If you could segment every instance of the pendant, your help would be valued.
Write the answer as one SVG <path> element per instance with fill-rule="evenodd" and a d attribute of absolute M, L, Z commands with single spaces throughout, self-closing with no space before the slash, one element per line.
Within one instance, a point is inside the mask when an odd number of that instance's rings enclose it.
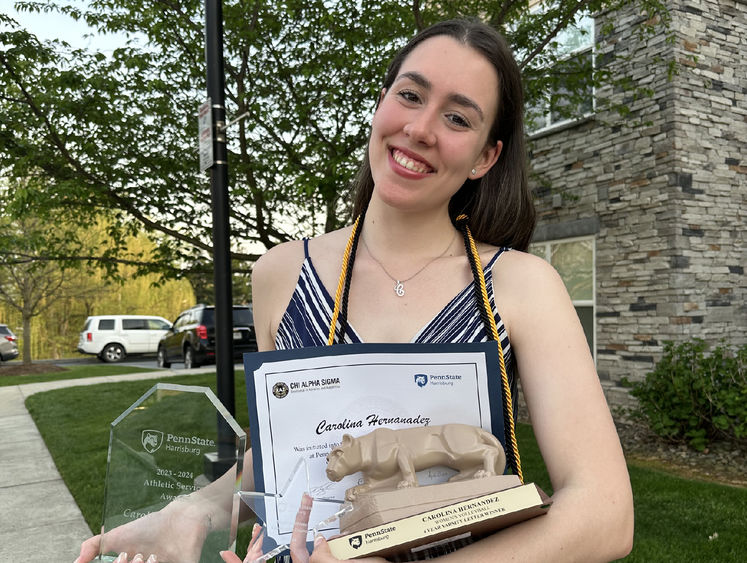
<path fill-rule="evenodd" d="M 403 297 L 405 294 L 403 283 L 398 280 L 397 281 L 394 287 L 394 291 L 398 297 Z"/>

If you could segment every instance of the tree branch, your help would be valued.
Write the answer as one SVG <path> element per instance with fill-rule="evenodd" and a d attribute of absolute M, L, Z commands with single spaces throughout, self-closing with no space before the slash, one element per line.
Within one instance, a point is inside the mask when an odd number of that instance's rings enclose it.
<path fill-rule="evenodd" d="M 412 5 L 412 10 L 414 18 L 416 28 L 417 32 L 422 31 L 425 27 L 420 8 L 420 0 L 413 0 Z"/>
<path fill-rule="evenodd" d="M 156 266 L 160 269 L 169 271 L 175 274 L 183 272 L 183 270 L 158 261 L 152 261 L 118 258 L 103 256 L 79 255 L 35 255 L 14 251 L 8 251 L 0 250 L 0 256 L 14 256 L 19 258 L 13 259 L 5 259 L 0 262 L 0 266 L 7 266 L 25 264 L 37 262 L 94 262 L 149 267 Z M 261 255 L 259 254 L 251 254 L 236 252 L 231 252 L 231 259 L 242 261 L 256 261 Z M 12 275 L 15 277 L 13 269 L 10 269 Z"/>
<path fill-rule="evenodd" d="M 513 8 L 518 4 L 524 4 L 523 0 L 505 0 L 501 6 L 500 10 L 497 15 L 492 17 L 490 23 L 492 27 L 496 28 L 500 28 L 503 26 L 506 17 L 512 8 Z"/>
<path fill-rule="evenodd" d="M 590 0 L 580 0 L 566 13 L 565 17 L 561 18 L 553 29 L 540 44 L 536 46 L 534 50 L 529 53 L 519 64 L 520 70 L 523 70 L 526 65 L 536 56 L 557 36 L 559 32 L 566 28 L 573 20 L 578 12 L 580 11 L 589 4 Z"/>

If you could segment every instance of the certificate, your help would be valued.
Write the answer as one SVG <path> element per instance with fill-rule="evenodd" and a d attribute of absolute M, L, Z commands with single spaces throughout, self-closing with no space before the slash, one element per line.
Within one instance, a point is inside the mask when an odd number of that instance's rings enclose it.
<path fill-rule="evenodd" d="M 359 483 L 360 474 L 349 475 L 336 484 L 326 477 L 326 457 L 330 450 L 340 444 L 344 433 L 357 437 L 381 427 L 396 429 L 408 427 L 460 423 L 481 427 L 491 432 L 503 443 L 504 435 L 496 342 L 463 344 L 358 344 L 245 354 L 244 361 L 256 490 L 268 493 L 265 516 L 268 532 L 279 542 L 289 541 L 295 515 L 303 492 L 309 492 L 312 497 L 342 501 L 346 489 Z M 418 474 L 420 484 L 443 483 L 453 472 L 446 468 L 432 468 Z M 320 522 L 334 512 L 336 505 L 317 503 L 312 511 L 310 523 Z M 288 501 L 284 504 L 277 499 L 278 492 Z M 332 524 L 325 532 L 336 533 Z"/>

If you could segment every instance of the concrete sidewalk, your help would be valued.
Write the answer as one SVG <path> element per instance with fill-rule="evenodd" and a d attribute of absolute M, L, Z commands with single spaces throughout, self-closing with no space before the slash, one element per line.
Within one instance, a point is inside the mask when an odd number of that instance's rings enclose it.
<path fill-rule="evenodd" d="M 72 563 L 78 555 L 81 542 L 92 534 L 71 494 L 62 480 L 42 438 L 24 404 L 27 397 L 36 393 L 66 387 L 99 384 L 97 383 L 152 379 L 156 381 L 177 375 L 185 375 L 215 371 L 215 366 L 191 370 L 161 370 L 153 372 L 27 384 L 0 388 L 0 563 Z"/>

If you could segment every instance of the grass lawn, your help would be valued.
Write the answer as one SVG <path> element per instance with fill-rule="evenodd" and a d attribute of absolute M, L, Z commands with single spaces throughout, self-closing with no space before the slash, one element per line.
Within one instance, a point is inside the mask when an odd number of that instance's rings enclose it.
<path fill-rule="evenodd" d="M 24 384 L 101 376 L 116 375 L 157 371 L 157 368 L 142 368 L 118 365 L 114 364 L 85 364 L 77 365 L 73 364 L 61 371 L 51 371 L 48 373 L 35 373 L 24 375 L 4 375 L 2 366 L 0 369 L 0 386 L 11 386 Z"/>
<path fill-rule="evenodd" d="M 629 464 L 636 505 L 636 527 L 634 550 L 625 562 L 719 562 L 742 561 L 747 549 L 747 536 L 744 532 L 747 515 L 747 489 L 688 480 L 659 471 Z M 91 528 L 95 530 L 100 527 L 110 423 L 155 383 L 151 380 L 98 385 L 57 390 L 30 396 L 26 404 L 48 446 L 58 468 Z M 539 484 L 546 492 L 551 493 L 551 488 L 530 426 L 520 425 L 517 431 L 525 479 Z M 237 420 L 242 427 L 248 426 L 245 389 L 241 372 L 237 370 L 236 383 Z M 207 386 L 215 389 L 215 374 L 201 374 L 167 378 L 169 383 Z"/>

